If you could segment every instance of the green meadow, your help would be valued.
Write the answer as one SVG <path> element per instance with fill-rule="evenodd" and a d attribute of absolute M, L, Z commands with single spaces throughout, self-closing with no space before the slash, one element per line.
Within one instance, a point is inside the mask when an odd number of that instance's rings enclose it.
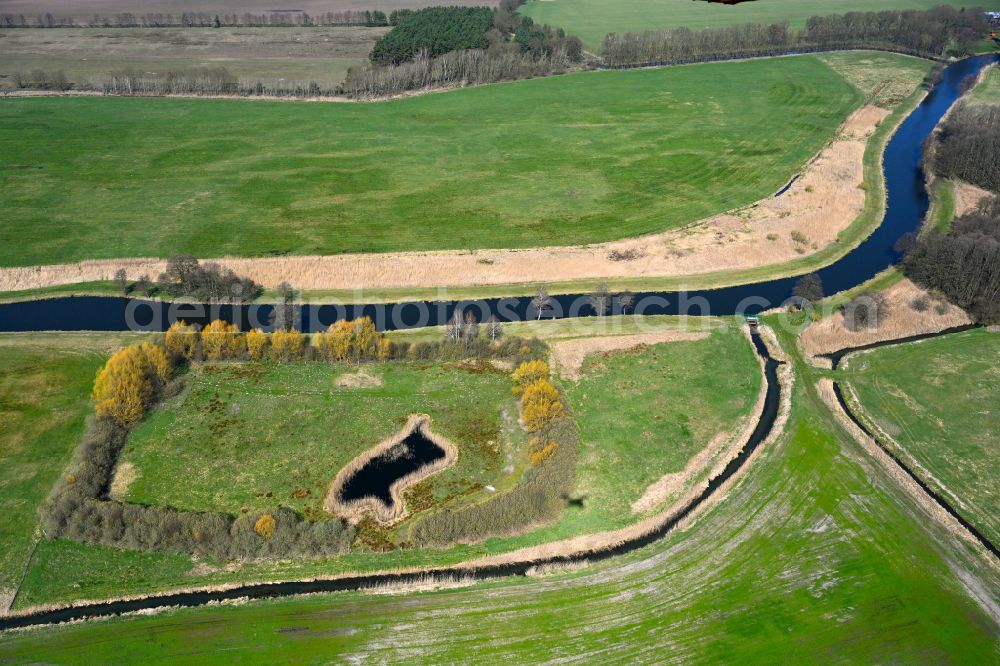
<path fill-rule="evenodd" d="M 1000 491 L 996 483 L 996 472 L 1000 467 L 1000 449 L 997 445 L 1000 421 L 997 398 L 1000 394 L 1000 370 L 996 367 L 1000 353 L 1000 335 L 980 329 L 946 336 L 918 343 L 888 347 L 851 357 L 845 370 L 848 383 L 856 393 L 863 416 L 891 441 L 903 458 L 916 463 L 916 471 L 927 482 L 945 495 L 961 514 L 994 543 L 1000 542 Z"/>
<path fill-rule="evenodd" d="M 861 100 L 861 93 L 816 57 L 794 57 L 768 61 L 715 64 L 630 72 L 593 72 L 487 86 L 372 104 L 327 104 L 234 100 L 123 98 L 41 98 L 0 100 L 0 210 L 0 266 L 45 264 L 95 258 L 166 256 L 183 252 L 205 257 L 540 246 L 591 243 L 673 228 L 769 196 L 818 151 Z"/>
<path fill-rule="evenodd" d="M 789 23 L 792 28 L 801 28 L 809 17 L 858 12 L 911 9 L 924 10 L 941 5 L 960 7 L 976 6 L 995 10 L 1000 9 L 1000 0 L 981 0 L 971 4 L 958 0 L 811 0 L 757 0 L 728 5 L 698 0 L 630 0 L 626 2 L 608 2 L 600 0 L 528 0 L 520 11 L 538 22 L 560 27 L 581 37 L 589 50 L 598 51 L 606 35 L 611 32 L 636 32 L 681 27 L 697 30 L 749 23 Z"/>
<path fill-rule="evenodd" d="M 523 579 L 508 579 L 403 596 L 355 592 L 163 612 L 155 616 L 124 618 L 10 634 L 0 639 L 0 660 L 69 663 L 120 662 L 138 658 L 227 664 L 234 660 L 275 663 L 367 660 L 393 662 L 533 662 L 568 659 L 606 663 L 994 663 L 997 649 L 997 621 L 969 595 L 968 589 L 995 590 L 1000 582 L 997 572 L 927 517 L 838 425 L 812 388 L 817 374 L 792 351 L 796 377 L 792 411 L 783 435 L 767 447 L 725 498 L 689 526 L 642 550 L 582 569 Z M 793 351 L 793 338 L 782 334 L 783 347 Z"/>

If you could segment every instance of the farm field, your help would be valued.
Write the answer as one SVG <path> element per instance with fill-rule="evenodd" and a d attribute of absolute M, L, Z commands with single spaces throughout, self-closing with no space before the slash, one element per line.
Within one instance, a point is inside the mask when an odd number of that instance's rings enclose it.
<path fill-rule="evenodd" d="M 614 663 L 687 663 L 696 660 L 766 662 L 774 660 L 872 662 L 884 661 L 986 663 L 995 659 L 996 623 L 969 595 L 967 586 L 996 589 L 998 574 L 926 517 L 835 423 L 812 390 L 813 371 L 796 359 L 794 407 L 784 435 L 767 448 L 725 499 L 687 528 L 641 551 L 580 570 L 399 596 L 352 593 L 165 612 L 153 617 L 126 618 L 12 634 L 0 641 L 0 658 L 68 663 L 149 658 L 196 659 L 208 663 L 231 661 L 234 654 L 264 661 L 323 659 L 335 652 L 340 659 L 415 660 L 440 662 L 502 659 L 518 662 L 572 657 Z"/>
<path fill-rule="evenodd" d="M 863 415 L 891 440 L 904 457 L 919 464 L 916 470 L 930 484 L 943 493 L 964 516 L 994 543 L 1000 541 L 1000 496 L 993 473 L 1000 467 L 1000 451 L 997 446 L 997 433 L 1000 428 L 1000 412 L 996 407 L 996 397 L 1000 392 L 1000 376 L 995 365 L 1000 353 L 1000 335 L 980 329 L 941 337 L 920 343 L 889 347 L 851 357 L 845 370 L 846 380 L 856 393 Z"/>
<path fill-rule="evenodd" d="M 140 14 L 150 12 L 179 14 L 183 12 L 198 11 L 208 13 L 262 13 L 270 11 L 292 11 L 264 0 L 216 0 L 211 3 L 205 3 L 193 8 L 188 0 L 74 0 L 67 2 L 60 0 L 1 0 L 0 11 L 7 13 L 32 15 L 49 12 L 61 16 L 71 16 L 87 21 L 96 13 L 102 16 L 125 12 Z M 294 10 L 301 10 L 311 14 L 323 12 L 338 12 L 348 10 L 368 10 L 376 8 L 370 0 L 299 0 L 294 3 Z M 377 8 L 386 12 L 400 8 L 412 9 L 436 5 L 456 5 L 473 4 L 490 5 L 495 3 L 487 1 L 475 3 L 458 0 L 380 0 Z"/>
<path fill-rule="evenodd" d="M 476 88 L 370 105 L 299 104 L 252 101 L 111 98 L 25 99 L 0 101 L 0 147 L 8 166 L 0 172 L 0 200 L 8 222 L 0 230 L 0 265 L 29 265 L 125 256 L 314 254 L 575 244 L 602 241 L 672 228 L 749 203 L 775 191 L 822 146 L 861 99 L 861 94 L 816 57 L 691 66 L 662 70 L 587 73 Z"/>
<path fill-rule="evenodd" d="M 836 0 L 758 0 L 732 5 L 690 0 L 631 0 L 626 3 L 610 3 L 599 0 L 528 0 L 520 11 L 540 23 L 545 23 L 563 28 L 568 32 L 580 36 L 588 49 L 598 52 L 606 34 L 684 27 L 695 30 L 750 23 L 789 23 L 791 28 L 801 28 L 810 16 L 886 10 L 916 9 L 923 10 L 945 4 L 963 8 L 969 4 L 956 0 Z M 1000 10 L 1000 0 L 982 0 L 975 5 L 988 9 Z"/>
<path fill-rule="evenodd" d="M 224 67 L 242 82 L 293 87 L 297 83 L 307 86 L 313 80 L 328 90 L 343 80 L 349 67 L 364 62 L 374 43 L 388 29 L 359 27 L 261 28 L 226 28 L 215 29 L 191 28 L 144 28 L 0 29 L 0 89 L 16 87 L 12 75 L 39 70 L 49 73 L 62 70 L 71 83 L 100 85 L 117 72 L 127 69 L 163 75 L 170 71 L 209 67 Z"/>
<path fill-rule="evenodd" d="M 716 320 L 709 338 L 688 342 L 671 342 L 608 355 L 586 364 L 580 381 L 565 383 L 569 405 L 582 433 L 575 496 L 584 499 L 581 506 L 569 506 L 555 522 L 519 534 L 441 550 L 423 549 L 373 553 L 362 548 L 332 560 L 253 562 L 233 568 L 217 562 L 196 563 L 186 556 L 129 552 L 61 540 L 41 541 L 17 601 L 19 608 L 61 600 L 102 598 L 123 592 L 139 593 L 198 584 L 305 577 L 349 571 L 383 570 L 404 566 L 445 564 L 623 526 L 641 518 L 629 508 L 661 475 L 678 472 L 721 432 L 736 432 L 755 409 L 761 373 L 749 343 L 731 322 Z M 503 442 L 503 460 L 464 447 L 469 418 L 499 418 L 500 406 L 510 402 L 510 383 L 505 375 L 472 375 L 458 368 L 392 369 L 393 363 L 367 368 L 383 378 L 383 388 L 330 392 L 334 370 L 322 363 L 271 367 L 258 379 L 234 378 L 231 398 L 200 378 L 181 405 L 168 402 L 133 433 L 122 460 L 135 466 L 137 474 L 127 500 L 199 509 L 217 508 L 236 513 L 246 506 L 265 511 L 278 503 L 309 515 L 318 513 L 328 484 L 342 465 L 380 438 L 358 433 L 364 423 L 383 429 L 386 415 L 424 410 L 431 414 L 433 430 L 449 436 L 461 448 L 457 465 L 421 481 L 438 497 L 456 494 L 452 506 L 490 499 L 482 487 L 463 494 L 470 479 L 504 492 L 529 465 L 525 452 Z M 384 537 L 405 541 L 425 515 L 418 513 Z M 241 404 L 238 417 L 228 416 L 228 410 L 202 411 L 205 400 Z M 656 330 L 685 330 L 678 318 L 656 318 L 645 325 Z M 589 322 L 593 332 L 577 328 L 574 335 L 630 333 Z M 556 336 L 564 335 L 565 322 L 547 322 L 532 328 Z M 220 419 L 242 421 L 221 437 L 211 427 Z M 399 407 L 405 396 L 417 396 L 423 406 Z M 302 499 L 291 496 L 305 485 L 313 492 Z M 346 450 L 349 436 L 369 438 Z M 517 446 L 517 433 L 500 432 Z M 721 350 L 725 361 L 706 362 Z M 299 418 L 303 409 L 313 409 L 310 419 Z M 621 318 L 607 318 L 604 323 L 614 326 Z M 358 416 L 358 425 L 346 421 L 350 415 Z M 499 469 L 511 462 L 512 474 Z M 461 396 L 450 384 L 465 387 Z M 495 401 L 485 408 L 480 403 L 487 398 Z M 166 428 L 183 421 L 188 427 Z M 240 467 L 244 458 L 256 462 Z M 335 413 L 330 405 L 343 403 Z"/>

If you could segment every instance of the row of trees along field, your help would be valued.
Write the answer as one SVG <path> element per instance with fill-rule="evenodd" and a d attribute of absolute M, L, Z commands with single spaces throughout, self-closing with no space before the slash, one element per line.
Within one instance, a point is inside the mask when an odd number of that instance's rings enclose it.
<path fill-rule="evenodd" d="M 960 102 L 925 147 L 925 166 L 938 177 L 957 178 L 990 190 L 993 194 L 972 211 L 955 220 L 949 232 L 943 233 L 933 230 L 925 233 L 909 251 L 904 262 L 905 271 L 914 282 L 943 294 L 951 301 L 967 310 L 981 323 L 1000 324 L 1000 104 L 980 105 Z"/>
<path fill-rule="evenodd" d="M 124 12 L 107 15 L 96 14 L 84 20 L 70 16 L 47 13 L 35 15 L 0 13 L 0 28 L 55 28 L 78 27 L 121 28 L 193 27 L 268 27 L 359 26 L 376 27 L 394 25 L 399 16 L 408 10 L 394 10 L 388 14 L 379 10 L 350 10 L 334 11 L 312 14 L 298 10 L 278 10 L 260 13 L 228 13 L 184 12 L 177 14 L 153 12 L 139 14 L 130 12 Z"/>
<path fill-rule="evenodd" d="M 929 57 L 939 57 L 945 54 L 965 56 L 982 37 L 987 27 L 985 14 L 977 11 L 967 11 L 944 6 L 924 11 L 853 12 L 842 15 L 810 17 L 801 30 L 790 30 L 787 24 L 758 25 L 752 24 L 695 31 L 685 28 L 607 35 L 602 50 L 604 65 L 611 67 L 624 67 L 645 64 L 671 64 L 710 60 L 773 55 L 795 52 L 856 48 L 884 49 Z"/>

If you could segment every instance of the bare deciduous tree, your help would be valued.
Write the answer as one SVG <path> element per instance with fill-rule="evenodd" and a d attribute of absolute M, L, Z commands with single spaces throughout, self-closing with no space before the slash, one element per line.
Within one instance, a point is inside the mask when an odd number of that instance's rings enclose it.
<path fill-rule="evenodd" d="M 534 296 L 531 301 L 531 307 L 536 311 L 537 315 L 536 319 L 540 320 L 544 311 L 551 309 L 551 298 L 548 293 L 547 289 L 545 285 L 539 285 Z"/>

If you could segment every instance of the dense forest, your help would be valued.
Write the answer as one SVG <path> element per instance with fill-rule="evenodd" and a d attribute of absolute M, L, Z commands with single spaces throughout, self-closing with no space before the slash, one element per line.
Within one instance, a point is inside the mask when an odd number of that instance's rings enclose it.
<path fill-rule="evenodd" d="M 908 256 L 904 263 L 906 273 L 915 282 L 926 288 L 938 290 L 954 303 L 967 310 L 978 321 L 990 324 L 1000 323 L 1000 196 L 994 196 L 977 210 L 956 220 L 951 231 L 946 234 L 928 233 Z"/>
<path fill-rule="evenodd" d="M 937 176 L 958 178 L 991 190 L 994 194 L 973 211 L 957 219 L 948 233 L 929 232 L 925 234 L 907 256 L 904 262 L 904 269 L 910 278 L 926 288 L 938 290 L 956 304 L 966 309 L 979 321 L 992 324 L 1000 323 L 1000 105 L 973 105 L 960 102 L 926 148 L 927 164 Z"/>
<path fill-rule="evenodd" d="M 685 28 L 622 34 L 612 33 L 605 38 L 602 54 L 605 65 L 612 67 L 624 67 L 642 64 L 671 64 L 697 61 L 783 54 L 793 51 L 814 51 L 847 48 L 870 48 L 892 50 L 919 56 L 966 55 L 981 38 L 986 28 L 985 15 L 979 12 L 958 10 L 945 6 L 923 11 L 854 12 L 836 16 L 815 16 L 808 19 L 804 28 L 797 31 L 790 30 L 787 24 L 757 25 L 752 24 L 695 31 Z"/>
<path fill-rule="evenodd" d="M 485 34 L 493 26 L 493 13 L 488 7 L 432 7 L 406 13 L 399 17 L 395 27 L 377 41 L 369 57 L 372 62 L 380 64 L 397 64 L 410 60 L 419 52 L 425 51 L 432 57 L 456 50 L 488 48 L 489 44 Z"/>
<path fill-rule="evenodd" d="M 933 171 L 938 175 L 949 178 L 957 178 L 989 190 L 1000 192 L 1000 105 L 972 105 L 963 103 L 953 111 L 941 128 L 930 152 Z"/>

